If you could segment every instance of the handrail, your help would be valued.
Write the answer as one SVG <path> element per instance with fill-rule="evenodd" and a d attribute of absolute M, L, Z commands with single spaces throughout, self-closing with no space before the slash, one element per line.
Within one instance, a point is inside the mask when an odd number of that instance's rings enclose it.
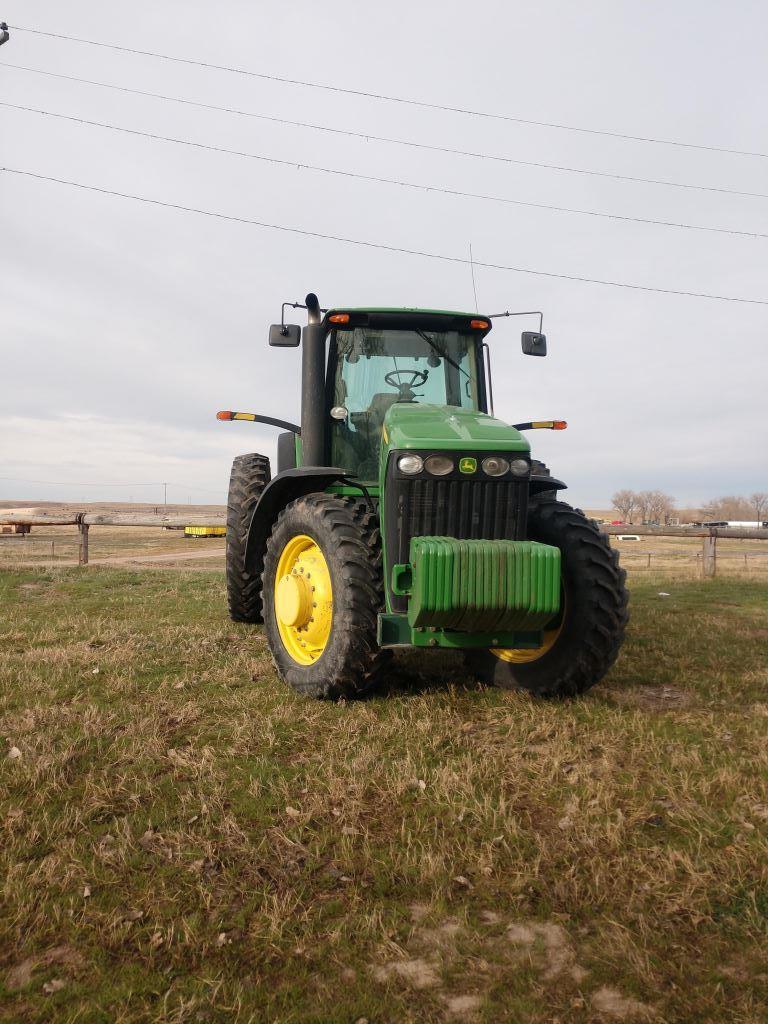
<path fill-rule="evenodd" d="M 165 513 L 139 513 L 83 512 L 49 513 L 9 512 L 3 511 L 0 515 L 0 525 L 61 526 L 76 525 L 97 526 L 129 526 L 142 527 L 185 526 L 189 525 L 204 526 L 226 526 L 226 518 L 224 514 L 200 515 L 184 515 Z"/>

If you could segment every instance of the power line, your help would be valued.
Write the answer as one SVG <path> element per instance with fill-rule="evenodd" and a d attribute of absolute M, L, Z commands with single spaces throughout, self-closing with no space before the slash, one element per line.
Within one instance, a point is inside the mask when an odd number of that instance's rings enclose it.
<path fill-rule="evenodd" d="M 488 119 L 637 142 L 768 159 L 768 153 L 745 151 L 724 147 L 621 133 L 613 131 L 576 126 L 536 120 L 409 98 L 279 76 L 232 66 L 220 65 L 189 58 L 183 58 L 79 37 L 16 26 L 10 26 L 15 30 L 55 39 L 79 43 L 129 54 L 151 57 L 171 62 L 227 72 L 254 78 L 298 86 L 422 108 Z"/>
<path fill-rule="evenodd" d="M 38 114 L 83 125 L 100 128 L 144 138 L 273 164 L 376 183 L 393 185 L 408 189 L 496 203 L 599 218 L 675 228 L 718 233 L 755 239 L 768 238 L 768 234 L 711 226 L 668 221 L 546 204 L 457 190 L 429 184 L 420 184 L 398 179 L 369 175 L 254 153 L 215 146 L 190 140 L 167 136 L 31 107 L 0 101 L 0 107 Z"/>
<path fill-rule="evenodd" d="M 768 194 L 661 179 L 652 179 L 597 170 L 525 160 L 502 155 L 466 150 L 395 138 L 378 136 L 370 133 L 338 128 L 290 119 L 148 91 L 7 63 L 2 63 L 2 67 L 144 97 L 151 98 L 207 110 L 346 137 L 438 153 L 507 164 L 635 183 L 745 197 L 767 199 Z"/>
<path fill-rule="evenodd" d="M 94 186 L 20 169 L 1 167 L 0 172 L 56 183 L 95 193 L 133 200 L 150 205 L 292 234 L 383 251 L 415 256 L 453 264 L 470 265 L 469 259 L 387 244 L 328 234 L 306 229 L 271 223 L 236 215 L 230 215 Z M 768 299 L 754 299 L 648 286 L 631 283 L 512 266 L 474 260 L 474 266 L 549 278 L 655 293 L 731 302 L 768 306 Z"/>

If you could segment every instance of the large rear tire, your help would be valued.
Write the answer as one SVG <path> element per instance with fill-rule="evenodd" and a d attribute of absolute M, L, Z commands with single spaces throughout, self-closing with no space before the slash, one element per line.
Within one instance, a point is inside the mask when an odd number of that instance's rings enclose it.
<path fill-rule="evenodd" d="M 269 458 L 256 453 L 240 455 L 234 459 L 231 472 L 228 497 L 226 547 L 226 578 L 229 615 L 233 621 L 254 624 L 262 622 L 261 573 L 246 566 L 245 553 L 249 525 L 255 506 L 271 478 Z"/>
<path fill-rule="evenodd" d="M 374 686 L 389 655 L 377 645 L 377 615 L 384 605 L 381 549 L 378 518 L 364 501 L 316 492 L 289 503 L 279 517 L 267 543 L 263 577 L 264 622 L 270 648 L 278 674 L 298 692 L 305 696 L 338 698 L 359 694 Z"/>
<path fill-rule="evenodd" d="M 618 656 L 628 618 L 628 595 L 625 584 L 626 572 L 619 567 L 618 554 L 592 521 L 566 504 L 554 501 L 543 501 L 531 506 L 528 523 L 529 539 L 560 547 L 562 562 L 562 597 L 560 614 L 544 629 L 544 646 L 535 650 L 487 650 L 470 653 L 467 660 L 472 671 L 483 681 L 506 688 L 523 688 L 540 697 L 569 697 L 585 692 L 604 676 Z"/>

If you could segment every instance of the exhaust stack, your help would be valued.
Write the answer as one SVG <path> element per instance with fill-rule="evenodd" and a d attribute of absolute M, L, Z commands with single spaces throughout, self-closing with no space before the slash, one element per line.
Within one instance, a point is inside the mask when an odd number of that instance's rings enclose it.
<path fill-rule="evenodd" d="M 314 293 L 309 293 L 305 299 L 305 303 L 308 314 L 308 325 L 314 325 L 321 323 L 322 316 L 318 298 Z"/>
<path fill-rule="evenodd" d="M 301 420 L 302 466 L 322 466 L 326 464 L 325 445 L 325 343 L 326 333 L 317 296 L 310 292 L 305 299 L 308 315 L 308 326 L 304 329 L 302 339 L 302 415 Z"/>

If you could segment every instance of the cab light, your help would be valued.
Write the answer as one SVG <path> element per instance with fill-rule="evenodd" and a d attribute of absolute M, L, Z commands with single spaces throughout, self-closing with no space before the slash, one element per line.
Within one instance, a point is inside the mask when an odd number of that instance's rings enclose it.
<path fill-rule="evenodd" d="M 350 318 L 349 313 L 339 313 L 329 316 L 329 323 L 340 324 L 345 324 L 349 322 Z"/>
<path fill-rule="evenodd" d="M 221 411 L 217 413 L 217 419 L 229 421 L 242 421 L 255 422 L 257 418 L 256 414 L 252 413 L 233 411 Z"/>
<path fill-rule="evenodd" d="M 452 459 L 446 456 L 440 455 L 434 455 L 427 458 L 425 464 L 426 471 L 433 475 L 442 476 L 447 475 L 453 471 L 455 467 Z"/>
<path fill-rule="evenodd" d="M 499 457 L 490 457 L 483 459 L 482 464 L 483 471 L 488 475 L 494 477 L 501 476 L 508 472 L 510 465 L 507 459 Z"/>
<path fill-rule="evenodd" d="M 566 429 L 568 425 L 566 421 L 562 420 L 548 420 L 544 421 L 531 421 L 523 423 L 518 423 L 513 425 L 515 429 L 520 430 L 543 429 L 558 430 L 562 430 Z"/>
<path fill-rule="evenodd" d="M 421 472 L 425 466 L 423 460 L 419 455 L 411 454 L 407 454 L 399 457 L 397 464 L 399 471 L 407 475 L 415 475 Z"/>
<path fill-rule="evenodd" d="M 489 325 L 488 321 L 480 319 L 472 319 L 469 326 L 473 329 L 479 329 L 483 330 L 488 329 Z"/>
<path fill-rule="evenodd" d="M 563 430 L 567 428 L 567 422 L 559 420 L 548 420 L 546 421 L 533 421 L 531 425 L 532 429 L 540 429 Z"/>

